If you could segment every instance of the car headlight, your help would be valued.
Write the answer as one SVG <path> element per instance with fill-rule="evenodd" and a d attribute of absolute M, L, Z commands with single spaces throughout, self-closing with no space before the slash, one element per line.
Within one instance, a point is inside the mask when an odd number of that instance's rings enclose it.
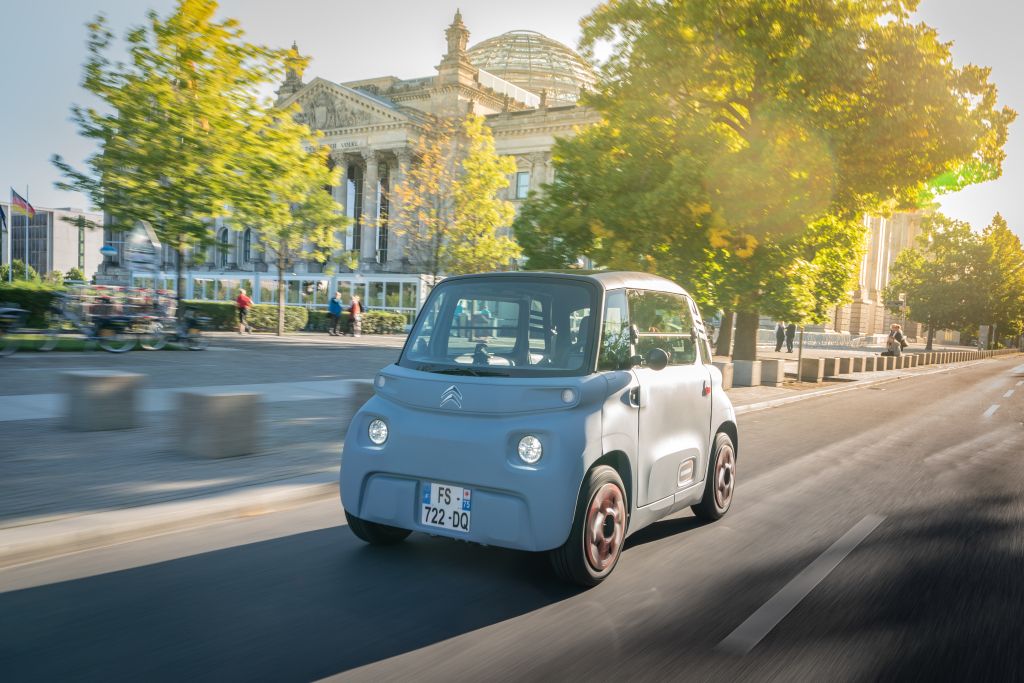
<path fill-rule="evenodd" d="M 382 445 L 387 441 L 389 434 L 388 426 L 382 419 L 374 419 L 369 423 L 368 430 L 368 436 L 371 442 L 376 445 Z"/>
<path fill-rule="evenodd" d="M 522 438 L 518 445 L 518 454 L 521 460 L 527 464 L 534 464 L 540 460 L 543 454 L 543 449 L 540 440 L 530 434 Z"/>

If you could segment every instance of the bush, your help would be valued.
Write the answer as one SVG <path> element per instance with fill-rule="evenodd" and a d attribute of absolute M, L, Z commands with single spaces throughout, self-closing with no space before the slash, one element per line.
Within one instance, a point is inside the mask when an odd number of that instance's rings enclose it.
<path fill-rule="evenodd" d="M 307 331 L 320 332 L 326 331 L 330 325 L 330 321 L 327 312 L 318 310 L 310 310 L 308 313 L 308 320 L 306 328 Z"/>
<path fill-rule="evenodd" d="M 395 312 L 370 310 L 363 314 L 362 321 L 362 332 L 366 334 L 403 334 L 407 323 L 405 315 Z M 347 325 L 347 313 L 344 321 Z"/>
<path fill-rule="evenodd" d="M 56 296 L 62 292 L 61 288 L 38 282 L 15 281 L 10 283 L 0 281 L 0 302 L 9 302 L 29 311 L 27 326 L 35 328 L 42 328 L 47 326 L 47 314 Z"/>
<path fill-rule="evenodd" d="M 257 304 L 250 308 L 248 317 L 249 323 L 254 330 L 276 332 L 277 324 L 278 308 L 276 304 Z M 308 319 L 308 312 L 306 308 L 295 306 L 285 306 L 284 332 L 295 332 L 300 331 L 306 327 Z"/>

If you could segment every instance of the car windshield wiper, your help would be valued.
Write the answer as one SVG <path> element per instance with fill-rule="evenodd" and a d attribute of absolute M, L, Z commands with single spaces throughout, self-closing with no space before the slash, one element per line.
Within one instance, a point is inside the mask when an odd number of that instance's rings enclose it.
<path fill-rule="evenodd" d="M 469 367 L 450 367 L 446 368 L 433 368 L 426 371 L 439 374 L 460 375 L 465 375 L 481 377 L 487 376 L 496 377 L 505 377 L 510 376 L 508 372 L 495 371 L 491 370 L 479 370 Z"/>

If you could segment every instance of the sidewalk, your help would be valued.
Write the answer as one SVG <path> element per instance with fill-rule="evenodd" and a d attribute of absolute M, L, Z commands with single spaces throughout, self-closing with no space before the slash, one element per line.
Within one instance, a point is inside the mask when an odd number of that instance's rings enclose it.
<path fill-rule="evenodd" d="M 198 460 L 177 454 L 174 429 L 159 412 L 168 406 L 171 390 L 152 390 L 144 400 L 143 426 L 131 430 L 75 433 L 64 428 L 61 419 L 52 413 L 57 398 L 4 397 L 41 411 L 36 416 L 4 422 L 3 450 L 0 454 L 0 567 L 244 515 L 250 515 L 338 495 L 337 478 L 344 432 L 354 411 L 348 381 L 260 384 L 269 397 L 265 410 L 267 428 L 260 454 L 220 460 Z M 972 364 L 966 363 L 838 377 L 819 386 L 790 382 L 780 388 L 764 387 L 736 388 L 729 392 L 738 415 L 865 386 Z"/>

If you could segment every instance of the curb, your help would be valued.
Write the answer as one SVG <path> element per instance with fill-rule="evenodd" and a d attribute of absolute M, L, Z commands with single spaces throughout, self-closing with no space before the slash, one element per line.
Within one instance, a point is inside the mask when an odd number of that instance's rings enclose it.
<path fill-rule="evenodd" d="M 66 517 L 55 520 L 0 529 L 0 569 L 170 532 L 183 530 L 235 517 L 260 515 L 315 501 L 339 496 L 337 471 L 278 480 L 250 486 L 228 493 Z"/>

